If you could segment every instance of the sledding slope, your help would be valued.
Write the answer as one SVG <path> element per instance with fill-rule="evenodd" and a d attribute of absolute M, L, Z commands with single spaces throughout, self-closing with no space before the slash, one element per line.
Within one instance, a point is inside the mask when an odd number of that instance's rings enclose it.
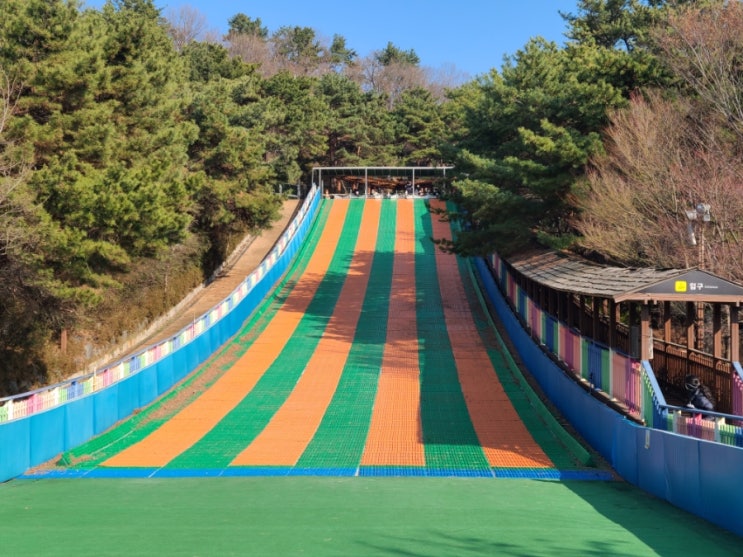
<path fill-rule="evenodd" d="M 400 475 L 571 478 L 608 478 L 610 473 L 585 466 L 587 460 L 575 444 L 563 444 L 549 415 L 534 402 L 480 301 L 467 261 L 437 249 L 432 238 L 452 238 L 452 229 L 429 209 L 444 206 L 440 201 L 398 199 L 394 200 L 324 200 L 315 225 L 287 277 L 235 339 L 174 393 L 89 443 L 64 456 L 61 462 L 71 471 L 88 476 L 315 475 Z"/>

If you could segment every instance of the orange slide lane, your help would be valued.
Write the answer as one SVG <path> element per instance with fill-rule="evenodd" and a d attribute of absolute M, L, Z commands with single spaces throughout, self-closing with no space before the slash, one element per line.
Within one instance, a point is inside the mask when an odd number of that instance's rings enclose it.
<path fill-rule="evenodd" d="M 413 201 L 398 200 L 394 259 L 386 342 L 376 398 L 364 452 L 361 461 L 361 465 L 425 466 L 424 444 L 421 439 L 420 404 L 420 380 L 416 310 L 415 261 L 415 225 Z"/>
<path fill-rule="evenodd" d="M 367 287 L 374 254 L 381 211 L 381 203 L 366 202 L 352 261 L 335 307 L 324 332 L 311 358 L 290 395 L 268 424 L 249 446 L 232 461 L 231 466 L 269 465 L 282 466 L 295 465 L 315 433 L 335 392 L 352 346 Z"/>
<path fill-rule="evenodd" d="M 323 233 L 305 272 L 290 293 L 287 299 L 263 332 L 237 362 L 213 385 L 191 404 L 144 439 L 104 462 L 102 466 L 123 467 L 163 467 L 198 441 L 228 414 L 251 390 L 280 353 L 287 341 L 292 335 L 325 275 L 334 253 L 334 249 L 343 227 L 348 207 L 348 203 L 334 203 L 331 207 Z"/>
<path fill-rule="evenodd" d="M 492 467 L 555 467 L 552 462 L 533 438 L 519 417 L 498 379 L 472 316 L 455 255 L 436 250 L 437 270 L 446 324 L 461 386 L 467 405 L 471 421 L 487 459 Z M 450 226 L 433 214 L 432 220 L 434 238 L 452 239 Z M 438 200 L 431 200 L 431 208 L 447 209 L 445 203 Z"/>

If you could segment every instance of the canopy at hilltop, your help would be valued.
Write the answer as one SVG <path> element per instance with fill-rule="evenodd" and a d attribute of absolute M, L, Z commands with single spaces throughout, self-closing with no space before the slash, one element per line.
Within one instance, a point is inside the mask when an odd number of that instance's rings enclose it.
<path fill-rule="evenodd" d="M 359 196 L 390 195 L 434 195 L 446 186 L 451 177 L 452 166 L 421 167 L 417 166 L 403 167 L 381 166 L 360 166 L 356 167 L 316 167 L 312 169 L 312 182 L 322 189 L 323 193 L 336 196 L 355 195 Z"/>

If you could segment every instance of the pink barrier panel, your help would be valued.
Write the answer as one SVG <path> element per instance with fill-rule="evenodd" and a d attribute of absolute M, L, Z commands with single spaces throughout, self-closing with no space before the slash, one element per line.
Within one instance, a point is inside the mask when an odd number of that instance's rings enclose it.
<path fill-rule="evenodd" d="M 628 372 L 626 358 L 619 354 L 612 351 L 611 356 L 611 395 L 624 402 L 628 397 L 627 390 L 631 390 L 631 385 L 628 385 L 626 380 Z"/>
<path fill-rule="evenodd" d="M 557 344 L 558 356 L 561 361 L 566 361 L 567 347 L 567 328 L 563 323 L 559 322 L 557 323 L 558 335 L 558 340 Z"/>
<path fill-rule="evenodd" d="M 583 347 L 582 338 L 579 334 L 574 331 L 571 331 L 572 351 L 574 360 L 573 364 L 573 368 L 577 371 L 581 373 L 583 372 L 583 353 L 582 351 Z"/>
<path fill-rule="evenodd" d="M 565 345 L 566 353 L 565 361 L 572 370 L 577 373 L 581 373 L 581 351 L 580 336 L 573 331 L 566 328 L 566 341 Z"/>
<path fill-rule="evenodd" d="M 507 295 L 508 299 L 511 303 L 514 308 L 517 306 L 516 301 L 516 295 L 517 297 L 516 288 L 516 284 L 513 277 L 510 273 L 507 278 Z"/>
<path fill-rule="evenodd" d="M 732 395 L 732 399 L 733 413 L 737 415 L 743 415 L 743 382 L 736 372 L 733 373 Z"/>
<path fill-rule="evenodd" d="M 47 409 L 52 408 L 59 404 L 60 392 L 60 388 L 53 388 L 53 389 L 39 393 L 38 394 L 41 401 L 41 406 L 40 408 L 42 411 Z"/>
<path fill-rule="evenodd" d="M 537 304 L 529 299 L 529 325 L 531 328 L 533 337 L 543 342 L 541 311 Z"/>
<path fill-rule="evenodd" d="M 35 393 L 28 398 L 27 409 L 28 413 L 32 413 L 37 412 L 41 410 L 43 401 L 39 394 Z"/>
<path fill-rule="evenodd" d="M 692 417 L 682 416 L 677 416 L 676 423 L 678 429 L 677 433 L 688 435 L 701 439 L 711 441 L 715 441 L 715 422 L 710 420 L 705 420 L 699 414 Z"/>
<path fill-rule="evenodd" d="M 641 413 L 642 397 L 642 391 L 641 366 L 639 361 L 636 361 L 616 352 L 611 352 L 612 368 L 611 395 L 619 400 L 626 405 L 631 414 L 639 417 Z"/>
<path fill-rule="evenodd" d="M 502 260 L 498 254 L 492 254 L 490 260 L 490 265 L 492 270 L 493 270 L 499 284 L 502 279 L 504 271 L 502 267 Z"/>

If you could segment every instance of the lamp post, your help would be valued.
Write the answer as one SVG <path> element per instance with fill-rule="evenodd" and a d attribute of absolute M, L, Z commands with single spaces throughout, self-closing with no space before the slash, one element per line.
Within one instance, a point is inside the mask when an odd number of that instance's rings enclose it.
<path fill-rule="evenodd" d="M 698 270 L 706 270 L 705 231 L 705 224 L 711 221 L 710 204 L 698 203 L 694 208 L 686 211 L 686 215 L 688 220 L 688 236 L 690 245 L 697 246 L 698 258 Z M 696 350 L 704 350 L 704 302 L 697 302 L 696 330 Z M 695 228 L 698 229 L 699 237 L 698 242 L 695 233 Z"/>
<path fill-rule="evenodd" d="M 711 221 L 710 204 L 699 203 L 692 209 L 686 211 L 686 215 L 688 220 L 688 236 L 690 245 L 694 246 L 698 246 L 698 268 L 702 270 L 706 268 L 705 240 L 704 231 L 704 224 Z M 700 238 L 698 243 L 696 236 L 694 224 L 699 222 L 698 229 Z"/>

